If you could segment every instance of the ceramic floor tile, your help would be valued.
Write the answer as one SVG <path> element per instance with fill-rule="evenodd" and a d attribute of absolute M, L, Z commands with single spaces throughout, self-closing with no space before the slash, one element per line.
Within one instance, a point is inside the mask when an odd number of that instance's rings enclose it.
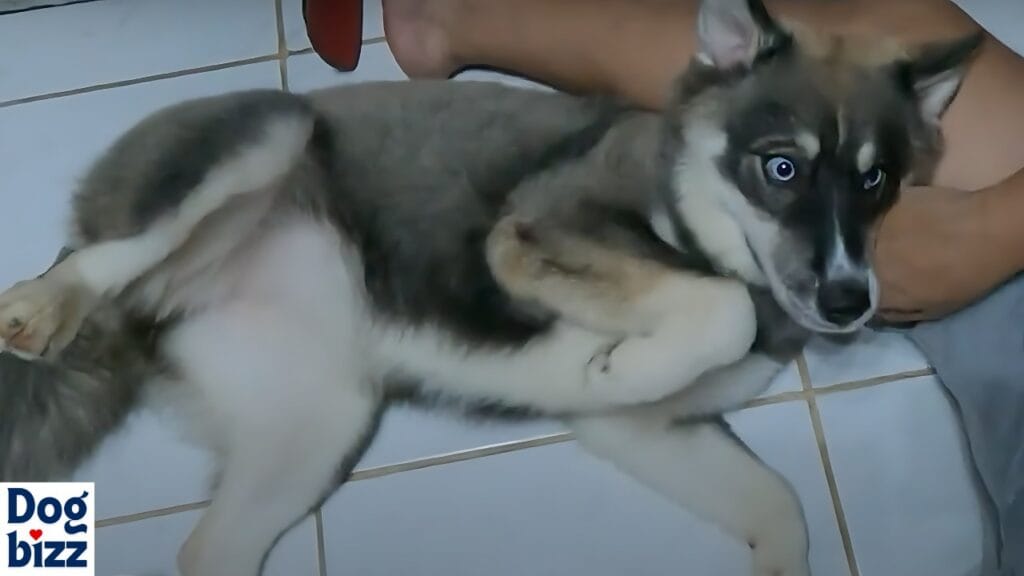
<path fill-rule="evenodd" d="M 279 88 L 278 64 L 268 62 L 241 67 L 14 106 L 0 109 L 0 156 L 3 160 L 3 168 L 0 172 L 0 213 L 15 215 L 0 230 L 0 286 L 6 288 L 16 281 L 41 273 L 51 263 L 65 240 L 70 195 L 77 180 L 105 148 L 124 131 L 151 111 L 187 98 L 208 95 L 234 89 L 262 87 Z M 60 11 L 65 7 L 40 11 Z"/>
<path fill-rule="evenodd" d="M 672 567 L 697 566 L 699 574 L 733 575 L 748 562 L 744 548 L 703 527 L 656 496 L 580 452 L 572 445 L 559 445 L 349 484 L 325 508 L 325 547 L 329 576 L 357 574 L 364 576 L 425 576 L 444 572 L 448 576 L 498 576 L 582 574 L 600 576 L 630 573 L 644 576 L 677 573 Z"/>
<path fill-rule="evenodd" d="M 922 378 L 819 397 L 818 401 L 836 480 L 862 576 L 966 576 L 977 567 L 981 557 L 982 516 L 955 413 L 935 377 Z"/>
<path fill-rule="evenodd" d="M 394 60 L 388 47 L 384 44 L 365 45 L 359 69 L 350 73 L 341 73 L 330 67 L 315 54 L 307 54 L 289 57 L 287 66 L 288 70 L 289 89 L 294 92 L 303 92 L 343 84 L 382 80 L 406 80 L 407 78 Z"/>
<path fill-rule="evenodd" d="M 273 0 L 174 0 L 106 0 L 21 13 L 0 17 L 0 54 L 6 55 L 0 62 L 0 101 L 72 89 L 271 54 L 277 51 L 276 21 Z M 59 41 L 40 41 L 44 35 L 59 38 Z"/>
<path fill-rule="evenodd" d="M 95 455 L 76 471 L 73 481 L 96 482 L 96 518 L 100 520 L 208 499 L 213 459 L 206 450 L 185 442 L 181 434 L 181 422 L 158 415 L 152 411 L 146 410 L 133 415 L 123 428 L 106 440 Z"/>
<path fill-rule="evenodd" d="M 916 346 L 904 335 L 894 332 L 865 331 L 849 342 L 837 343 L 820 338 L 814 339 L 804 352 L 811 381 L 814 387 L 820 387 L 841 383 L 861 380 L 904 372 L 924 369 L 928 367 L 928 362 Z"/>
<path fill-rule="evenodd" d="M 202 511 L 195 511 L 98 529 L 96 545 L 97 576 L 131 575 L 136 576 L 177 576 L 176 559 L 179 549 L 201 516 Z M 263 576 L 317 576 L 315 528 L 311 518 L 307 518 L 287 533 L 275 547 L 268 558 Z"/>
<path fill-rule="evenodd" d="M 768 397 L 784 393 L 801 391 L 803 387 L 796 361 L 789 363 L 774 379 L 766 391 L 760 397 Z"/>
<path fill-rule="evenodd" d="M 307 34 L 302 12 L 302 0 L 282 0 L 283 20 L 288 49 L 292 51 L 310 48 L 310 42 Z M 384 37 L 381 0 L 363 0 L 363 40 L 378 38 Z M 367 47 L 363 46 L 364 55 Z M 360 68 L 364 65 L 361 61 Z"/>
<path fill-rule="evenodd" d="M 324 508 L 327 565 L 330 576 L 348 574 L 413 576 L 435 574 L 442 568 L 447 576 L 487 574 L 491 576 L 586 574 L 593 576 L 693 574 L 731 576 L 749 571 L 749 552 L 743 547 L 610 467 L 582 452 L 573 442 L 351 483 L 334 496 Z M 845 575 L 845 563 L 804 403 L 795 403 L 747 410 L 733 418 L 738 434 L 755 440 L 755 446 L 771 464 L 779 466 L 801 492 L 812 528 L 813 547 L 812 560 L 817 574 Z"/>

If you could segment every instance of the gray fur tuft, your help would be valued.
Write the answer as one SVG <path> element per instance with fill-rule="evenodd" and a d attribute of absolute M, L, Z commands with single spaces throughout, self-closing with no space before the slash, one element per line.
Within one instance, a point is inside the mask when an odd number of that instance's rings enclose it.
<path fill-rule="evenodd" d="M 153 329 L 134 325 L 111 307 L 99 309 L 86 321 L 80 333 L 56 361 L 28 360 L 7 352 L 0 353 L 0 481 L 57 481 L 67 477 L 94 452 L 103 439 L 119 427 L 139 400 L 142 384 L 152 364 L 147 345 L 147 334 Z"/>

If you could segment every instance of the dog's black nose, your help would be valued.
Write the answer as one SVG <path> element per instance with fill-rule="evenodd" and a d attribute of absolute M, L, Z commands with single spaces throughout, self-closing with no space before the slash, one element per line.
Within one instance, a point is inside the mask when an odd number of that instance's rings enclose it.
<path fill-rule="evenodd" d="M 837 325 L 846 325 L 860 318 L 870 308 L 870 298 L 868 285 L 866 281 L 855 279 L 841 279 L 843 280 L 827 281 L 820 287 L 818 294 L 818 303 L 825 320 Z"/>

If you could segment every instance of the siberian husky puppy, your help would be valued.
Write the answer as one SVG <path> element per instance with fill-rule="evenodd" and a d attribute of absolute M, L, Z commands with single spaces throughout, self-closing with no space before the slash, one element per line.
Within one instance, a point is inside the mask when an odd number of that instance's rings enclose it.
<path fill-rule="evenodd" d="M 758 460 L 728 429 L 719 415 L 757 396 L 812 333 L 849 333 L 864 325 L 876 309 L 878 292 L 867 248 L 873 223 L 893 204 L 902 183 L 926 179 L 941 150 L 940 117 L 958 88 L 978 36 L 925 46 L 899 47 L 876 38 L 818 37 L 773 19 L 759 0 L 705 0 L 699 13 L 699 54 L 679 78 L 673 103 L 660 115 L 594 99 L 480 83 L 427 81 L 352 85 L 303 94 L 251 91 L 193 100 L 161 110 L 130 129 L 98 159 L 73 197 L 74 227 L 66 253 L 40 277 L 19 283 L 0 296 L 0 335 L 9 351 L 0 358 L 0 479 L 19 481 L 55 479 L 68 474 L 142 401 L 183 403 L 189 426 L 220 458 L 214 498 L 178 558 L 186 576 L 256 576 L 277 539 L 343 483 L 373 437 L 383 409 L 395 400 L 455 405 L 475 413 L 553 416 L 567 421 L 581 446 L 750 545 L 755 575 L 808 575 L 808 535 L 799 501 L 785 480 Z"/>

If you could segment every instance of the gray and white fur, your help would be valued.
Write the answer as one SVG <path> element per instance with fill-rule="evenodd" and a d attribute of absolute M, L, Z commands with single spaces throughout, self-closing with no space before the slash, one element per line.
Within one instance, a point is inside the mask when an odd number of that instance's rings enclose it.
<path fill-rule="evenodd" d="M 185 576 L 255 576 L 278 538 L 343 483 L 373 437 L 383 410 L 393 401 L 456 405 L 487 416 L 543 415 L 565 419 L 583 447 L 750 545 L 755 575 L 809 575 L 807 534 L 800 503 L 787 482 L 763 464 L 730 433 L 719 415 L 757 396 L 811 333 L 847 333 L 860 327 L 875 311 L 877 296 L 867 249 L 872 223 L 893 203 L 901 181 L 924 175 L 942 147 L 938 119 L 958 87 L 977 37 L 906 50 L 840 38 L 816 38 L 774 21 L 758 0 L 707 0 L 701 7 L 698 55 L 679 79 L 674 103 L 660 115 L 593 99 L 480 83 L 427 81 L 354 85 L 298 95 L 255 90 L 194 100 L 158 111 L 127 132 L 94 164 L 74 197 L 75 224 L 68 253 L 39 278 L 21 282 L 0 296 L 0 335 L 9 351 L 0 356 L 0 479 L 24 481 L 66 476 L 143 400 L 179 404 L 192 431 L 217 454 L 220 468 L 211 504 L 178 556 Z"/>

